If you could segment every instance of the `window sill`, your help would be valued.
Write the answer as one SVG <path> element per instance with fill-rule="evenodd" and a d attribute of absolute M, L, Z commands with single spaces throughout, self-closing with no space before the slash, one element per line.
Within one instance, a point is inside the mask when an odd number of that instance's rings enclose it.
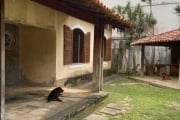
<path fill-rule="evenodd" d="M 107 64 L 112 61 L 103 61 L 103 64 Z"/>
<path fill-rule="evenodd" d="M 69 68 L 73 69 L 77 68 L 81 68 L 85 67 L 85 64 L 83 63 L 74 63 L 70 65 L 69 64 Z"/>

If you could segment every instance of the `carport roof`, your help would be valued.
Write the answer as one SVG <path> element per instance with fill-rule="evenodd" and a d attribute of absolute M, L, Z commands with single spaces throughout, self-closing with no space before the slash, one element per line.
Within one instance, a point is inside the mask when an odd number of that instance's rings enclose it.
<path fill-rule="evenodd" d="M 180 29 L 175 29 L 177 30 L 174 30 L 163 33 L 150 37 L 143 38 L 136 41 L 131 44 L 132 45 L 143 45 L 158 46 L 171 46 L 169 47 L 174 46 L 180 46 Z"/>
<path fill-rule="evenodd" d="M 40 3 L 49 7 L 55 9 L 59 11 L 61 11 L 70 15 L 84 20 L 92 23 L 96 23 L 99 19 L 104 21 L 105 24 L 109 24 L 115 27 L 122 29 L 127 28 L 132 28 L 132 23 L 127 20 L 121 15 L 113 13 L 113 11 L 104 5 L 98 0 L 32 0 L 39 3 Z"/>

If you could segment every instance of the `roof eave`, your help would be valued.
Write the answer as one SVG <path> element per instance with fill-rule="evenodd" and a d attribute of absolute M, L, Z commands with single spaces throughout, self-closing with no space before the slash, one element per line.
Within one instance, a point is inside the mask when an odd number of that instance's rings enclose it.
<path fill-rule="evenodd" d="M 91 23 L 95 23 L 99 18 L 104 20 L 105 25 L 106 24 L 110 24 L 114 27 L 116 27 L 122 29 L 126 28 L 131 29 L 132 29 L 132 25 L 129 21 L 124 19 L 122 16 L 116 15 L 108 8 L 101 3 L 97 0 L 32 0 L 36 2 L 37 2 L 46 6 L 57 10 L 68 14 L 72 16 L 76 17 L 89 22 Z"/>

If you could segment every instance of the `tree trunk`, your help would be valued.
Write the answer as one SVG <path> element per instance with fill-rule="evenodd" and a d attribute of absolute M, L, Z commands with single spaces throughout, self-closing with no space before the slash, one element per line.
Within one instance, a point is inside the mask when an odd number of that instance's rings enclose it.
<path fill-rule="evenodd" d="M 149 68 L 150 66 L 150 71 L 149 72 L 151 76 L 154 72 L 153 65 L 154 67 L 155 55 L 155 47 L 153 45 L 152 49 L 151 60 L 151 64 L 148 65 L 150 65 Z"/>
<path fill-rule="evenodd" d="M 133 52 L 132 47 L 130 46 L 128 56 L 128 60 L 127 71 L 129 74 L 130 70 L 131 72 L 132 66 Z"/>
<path fill-rule="evenodd" d="M 118 58 L 119 54 L 120 53 L 116 53 L 117 49 L 115 44 L 112 50 L 112 56 L 111 65 L 111 69 L 112 71 L 117 73 L 118 71 L 118 67 L 119 59 Z M 119 52 L 119 50 L 117 51 Z"/>
<path fill-rule="evenodd" d="M 145 47 L 146 46 L 142 45 L 141 52 L 141 76 L 144 76 L 144 62 L 145 54 L 144 56 L 145 51 Z"/>
<path fill-rule="evenodd" d="M 133 70 L 136 66 L 136 58 L 135 45 L 134 47 L 133 45 L 132 50 L 133 56 L 132 54 L 133 58 Z"/>
<path fill-rule="evenodd" d="M 150 67 L 150 71 L 149 72 L 151 76 L 154 72 L 154 67 L 155 53 L 155 47 L 153 45 L 152 50 L 152 56 L 151 63 L 149 67 Z M 152 0 L 149 0 L 150 10 L 150 14 L 152 17 Z M 152 35 L 154 36 L 154 25 L 152 29 L 153 29 Z"/>
<path fill-rule="evenodd" d="M 123 55 L 124 51 L 123 48 L 123 44 L 120 40 L 119 44 L 118 57 L 118 64 L 119 62 L 118 67 L 118 71 L 121 71 L 123 62 Z"/>

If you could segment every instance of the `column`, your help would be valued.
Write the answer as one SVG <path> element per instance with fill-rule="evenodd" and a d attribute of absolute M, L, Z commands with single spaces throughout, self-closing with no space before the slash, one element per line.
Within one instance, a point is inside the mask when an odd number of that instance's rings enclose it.
<path fill-rule="evenodd" d="M 102 49 L 103 51 L 103 46 L 104 30 L 104 24 L 103 19 L 99 19 L 95 24 L 94 33 L 94 45 L 93 60 L 93 88 L 92 88 L 94 92 L 98 92 L 102 90 L 103 88 L 103 54 L 101 53 L 103 53 Z"/>
<path fill-rule="evenodd" d="M 1 74 L 0 72 L 1 82 L 0 81 L 1 88 L 0 90 L 1 94 L 1 101 L 0 99 L 1 105 L 0 111 L 1 113 L 1 120 L 5 120 L 5 31 L 4 16 L 4 0 L 1 0 L 0 3 L 0 38 L 1 36 L 0 41 L 0 47 L 1 45 L 0 50 L 0 62 Z"/>

